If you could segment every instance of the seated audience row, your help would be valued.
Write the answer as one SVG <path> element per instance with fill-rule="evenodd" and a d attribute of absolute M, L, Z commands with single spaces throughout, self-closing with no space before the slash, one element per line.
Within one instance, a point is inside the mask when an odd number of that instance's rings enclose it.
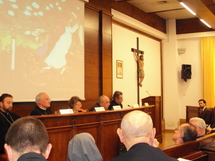
<path fill-rule="evenodd" d="M 121 123 L 120 128 L 117 129 L 117 133 L 121 142 L 126 146 L 127 152 L 126 152 L 111 160 L 112 161 L 122 161 L 120 160 L 126 161 L 153 160 L 151 161 L 164 160 L 178 160 L 168 156 L 158 148 L 158 143 L 155 138 L 156 130 L 153 126 L 151 116 L 142 111 L 136 110 L 126 114 L 122 119 Z M 31 117 L 24 117 L 18 119 L 12 124 L 7 133 L 5 140 L 6 142 L 4 146 L 9 160 L 10 161 L 16 160 L 23 161 L 27 159 L 30 160 L 34 160 L 31 158 L 37 158 L 38 160 L 45 161 L 48 157 L 51 150 L 52 146 L 49 142 L 47 131 L 45 127 L 41 121 L 35 118 Z M 68 150 L 67 161 L 83 160 L 96 161 L 103 161 L 102 157 L 96 145 L 93 137 L 88 133 L 81 133 L 75 135 L 68 144 Z M 198 135 L 199 136 L 204 135 L 205 128 L 206 126 L 204 120 L 200 118 L 195 117 L 190 119 L 189 123 L 185 123 L 179 126 L 175 131 L 173 138 L 177 145 L 178 144 L 192 140 L 196 139 Z"/>
<path fill-rule="evenodd" d="M 121 124 L 121 128 L 116 129 L 119 136 L 121 142 L 126 146 L 127 152 L 111 160 L 112 161 L 119 160 L 128 161 L 150 160 L 152 161 L 165 160 L 172 161 L 177 159 L 168 156 L 158 148 L 156 148 L 158 145 L 155 139 L 155 130 L 153 126 L 152 120 L 150 116 L 144 112 L 137 110 L 130 112 L 123 117 Z M 23 117 L 14 122 L 9 129 L 6 135 L 6 142 L 4 146 L 9 160 L 10 161 L 19 160 L 17 161 L 32 160 L 45 161 L 48 157 L 50 153 L 52 146 L 50 142 L 49 144 L 49 139 L 47 131 L 45 127 L 41 121 L 35 118 L 31 117 Z M 67 161 L 87 160 L 90 161 L 104 161 L 96 145 L 93 137 L 88 133 L 81 133 L 75 135 L 70 141 L 68 145 L 68 152 Z"/>

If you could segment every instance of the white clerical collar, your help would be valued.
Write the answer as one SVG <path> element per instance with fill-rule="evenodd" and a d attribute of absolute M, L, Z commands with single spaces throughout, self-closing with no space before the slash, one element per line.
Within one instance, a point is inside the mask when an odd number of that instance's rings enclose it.
<path fill-rule="evenodd" d="M 203 112 L 206 108 L 206 107 L 205 105 L 202 110 Z"/>

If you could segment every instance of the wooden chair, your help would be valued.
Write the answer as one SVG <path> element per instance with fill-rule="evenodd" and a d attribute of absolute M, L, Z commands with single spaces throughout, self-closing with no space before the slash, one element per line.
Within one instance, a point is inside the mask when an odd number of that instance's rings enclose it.
<path fill-rule="evenodd" d="M 0 154 L 0 161 L 8 161 L 7 155 L 5 154 Z"/>
<path fill-rule="evenodd" d="M 174 145 L 170 147 L 163 149 L 163 150 L 168 156 L 176 158 L 182 158 L 190 160 L 199 161 L 214 161 L 215 159 L 215 133 L 211 133 L 213 134 L 209 134 L 195 140 L 186 142 L 182 144 Z"/>

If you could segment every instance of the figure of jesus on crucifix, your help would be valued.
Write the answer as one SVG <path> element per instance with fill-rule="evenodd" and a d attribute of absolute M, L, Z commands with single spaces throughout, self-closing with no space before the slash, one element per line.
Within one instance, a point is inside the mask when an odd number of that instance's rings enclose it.
<path fill-rule="evenodd" d="M 133 52 L 136 62 L 137 60 L 137 65 L 138 69 L 136 70 L 138 70 L 139 78 L 139 83 L 138 83 L 141 88 L 142 86 L 142 82 L 144 78 L 144 72 L 143 68 L 144 64 L 144 57 L 143 56 L 144 52 L 143 51 L 139 51 L 139 53 L 136 52 L 138 51 L 134 49 Z"/>
<path fill-rule="evenodd" d="M 131 50 L 133 53 L 135 59 L 137 63 L 137 101 L 139 105 L 140 101 L 140 93 L 139 95 L 140 91 L 139 86 L 142 87 L 142 82 L 144 78 L 144 55 L 143 57 L 144 52 L 140 50 L 139 49 L 139 39 L 137 36 L 137 47 L 136 49 L 132 48 L 131 49 Z"/>

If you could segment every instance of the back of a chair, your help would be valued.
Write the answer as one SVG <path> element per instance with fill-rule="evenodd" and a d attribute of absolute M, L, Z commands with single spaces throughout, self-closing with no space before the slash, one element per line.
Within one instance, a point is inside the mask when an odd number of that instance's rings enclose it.
<path fill-rule="evenodd" d="M 163 149 L 163 152 L 167 154 L 168 156 L 176 158 L 183 158 L 183 156 L 186 156 L 193 153 L 197 152 L 199 149 L 199 143 L 195 140 L 191 141 L 190 141 L 180 144 L 171 146 Z"/>
<path fill-rule="evenodd" d="M 0 161 L 8 161 L 7 155 L 5 154 L 0 154 Z"/>
<path fill-rule="evenodd" d="M 211 122 L 211 127 L 214 128 L 215 128 L 215 107 L 212 108 Z"/>
<path fill-rule="evenodd" d="M 215 137 L 215 133 L 211 133 L 213 134 L 208 134 L 195 140 L 186 142 L 181 144 L 171 146 L 164 149 L 163 150 L 168 156 L 176 158 L 181 158 L 194 160 L 197 158 L 202 158 L 208 155 L 207 151 L 208 152 L 210 152 L 215 151 L 215 141 L 214 143 Z"/>
<path fill-rule="evenodd" d="M 197 139 L 196 140 L 198 143 L 199 141 L 199 149 L 209 151 L 214 151 L 215 153 L 215 133 L 210 133 L 212 134 L 208 134 L 204 136 Z"/>

